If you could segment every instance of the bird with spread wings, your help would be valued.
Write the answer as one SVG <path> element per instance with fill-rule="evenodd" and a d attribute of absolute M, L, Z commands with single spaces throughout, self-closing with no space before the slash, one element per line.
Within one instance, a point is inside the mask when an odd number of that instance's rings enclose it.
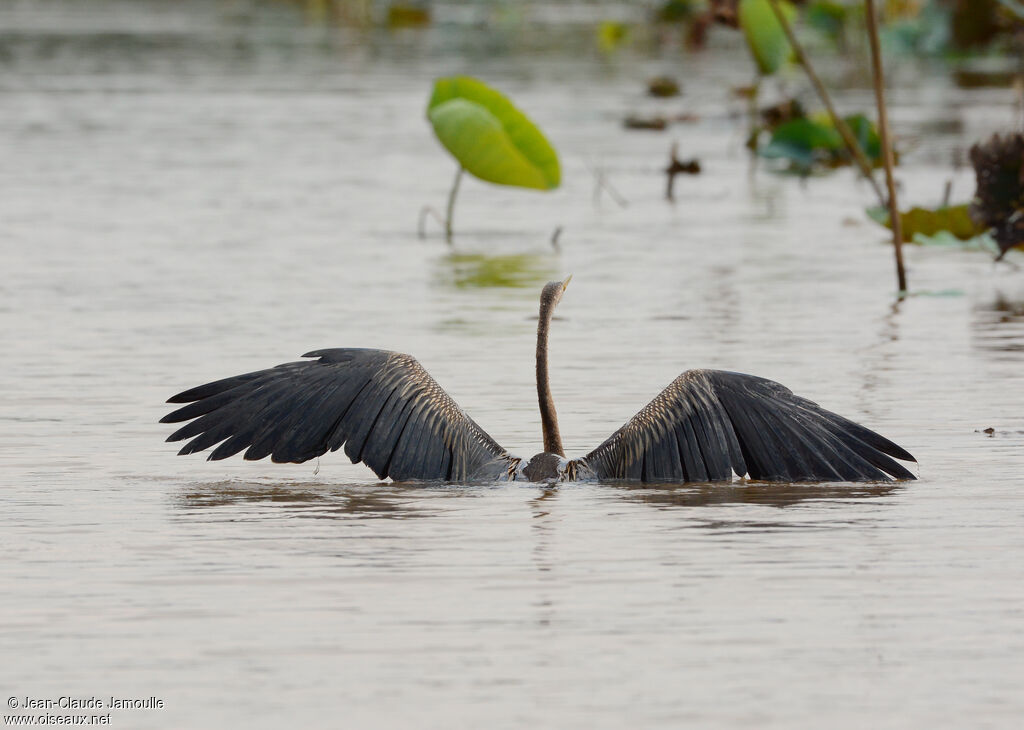
<path fill-rule="evenodd" d="M 542 291 L 537 344 L 537 383 L 545 450 L 526 461 L 509 453 L 468 416 L 412 356 L 383 350 L 350 348 L 316 350 L 303 356 L 308 359 L 208 383 L 174 395 L 168 402 L 186 404 L 161 419 L 165 423 L 189 422 L 170 435 L 169 442 L 190 439 L 178 453 L 188 454 L 214 447 L 208 458 L 217 461 L 244 451 L 244 459 L 300 463 L 341 448 L 354 463 L 365 462 L 381 479 L 464 481 L 523 479 L 532 481 L 623 480 L 646 482 L 704 482 L 728 480 L 736 476 L 769 481 L 867 481 L 916 478 L 900 461 L 916 461 L 906 450 L 869 429 L 798 396 L 779 383 L 752 375 L 714 370 L 688 370 L 679 376 L 644 408 L 589 454 L 575 459 L 565 458 L 548 378 L 547 340 L 552 314 L 569 282 L 550 282 Z"/>

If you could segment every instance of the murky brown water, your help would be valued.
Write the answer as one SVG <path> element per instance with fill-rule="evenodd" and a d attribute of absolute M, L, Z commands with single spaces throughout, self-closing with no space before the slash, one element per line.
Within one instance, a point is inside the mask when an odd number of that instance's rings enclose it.
<path fill-rule="evenodd" d="M 248 16 L 244 7 L 103 5 L 88 15 L 69 5 L 17 3 L 0 7 L 0 238 L 4 275 L 0 280 L 0 526 L 0 690 L 13 697 L 161 697 L 163 710 L 113 711 L 113 727 L 305 727 L 1014 727 L 1024 712 L 1024 408 L 1024 275 L 976 253 L 908 248 L 912 299 L 893 305 L 894 275 L 884 235 L 861 215 L 871 193 L 847 171 L 809 182 L 747 171 L 740 110 L 725 89 L 747 79 L 746 59 L 728 48 L 697 58 L 599 60 L 587 54 L 521 53 L 497 34 L 471 44 L 464 26 L 389 38 L 297 27 L 284 9 Z M 921 481 L 897 485 L 746 485 L 647 489 L 602 485 L 413 488 L 384 484 L 338 453 L 301 466 L 178 458 L 158 423 L 167 396 L 195 383 L 288 361 L 318 346 L 373 346 L 412 352 L 496 440 L 521 455 L 540 450 L 532 361 L 536 297 L 544 280 L 575 274 L 553 330 L 553 385 L 569 453 L 590 451 L 686 367 L 717 367 L 762 374 L 890 436 L 920 458 Z M 457 210 L 457 253 L 414 236 L 419 206 L 443 204 L 453 169 L 422 116 L 433 76 L 470 70 L 505 90 L 545 129 L 562 154 L 565 186 L 548 196 L 465 181 Z M 935 203 L 949 174 L 950 150 L 1014 120 L 1011 94 L 1000 90 L 957 91 L 937 69 L 902 70 L 892 100 L 897 131 L 916 140 L 901 172 L 907 203 Z M 662 134 L 623 132 L 619 119 L 634 107 L 697 112 L 702 120 Z M 665 203 L 661 173 L 671 139 L 703 160 L 705 175 L 677 181 L 678 203 Z M 672 103 L 642 98 L 642 79 L 664 69 L 682 74 L 687 95 Z M 593 202 L 593 168 L 603 169 L 630 206 Z M 934 118 L 952 119 L 962 135 L 934 133 Z M 971 173 L 958 172 L 954 196 L 971 195 Z M 559 254 L 546 243 L 555 227 L 564 226 Z M 867 105 L 869 94 L 856 90 L 843 103 Z"/>

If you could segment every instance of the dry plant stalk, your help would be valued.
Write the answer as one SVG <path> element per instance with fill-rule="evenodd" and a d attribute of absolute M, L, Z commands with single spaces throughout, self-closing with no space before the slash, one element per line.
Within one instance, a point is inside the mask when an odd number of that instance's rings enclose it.
<path fill-rule="evenodd" d="M 902 297 L 908 289 L 902 253 L 902 231 L 893 170 L 894 166 L 894 157 L 890 135 L 885 97 L 884 78 L 878 31 L 877 15 L 874 0 L 866 0 L 866 17 L 873 64 L 873 81 L 879 120 L 879 135 L 882 148 L 888 193 L 888 204 L 893 240 L 899 292 Z"/>

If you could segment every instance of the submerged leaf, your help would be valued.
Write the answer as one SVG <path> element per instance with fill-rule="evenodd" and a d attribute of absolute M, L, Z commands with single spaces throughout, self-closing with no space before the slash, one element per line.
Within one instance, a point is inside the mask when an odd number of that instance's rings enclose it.
<path fill-rule="evenodd" d="M 967 240 L 983 232 L 983 228 L 976 226 L 970 217 L 967 204 L 944 207 L 931 210 L 919 207 L 915 207 L 901 214 L 901 220 L 904 238 L 912 239 L 918 233 L 929 236 L 945 231 L 962 240 Z"/>
<path fill-rule="evenodd" d="M 772 75 L 791 57 L 792 50 L 784 31 L 775 14 L 768 0 L 740 0 L 738 8 L 738 21 L 761 75 Z M 778 4 L 783 15 L 791 25 L 796 16 L 796 8 L 784 0 L 779 0 Z"/>
<path fill-rule="evenodd" d="M 955 248 L 961 250 L 994 252 L 998 251 L 998 245 L 989 234 L 983 233 L 967 239 L 959 238 L 949 231 L 940 231 L 931 235 L 917 232 L 910 243 L 928 247 L 938 247 Z"/>
<path fill-rule="evenodd" d="M 866 215 L 872 220 L 882 226 L 889 227 L 890 214 L 887 208 L 880 206 L 873 206 L 866 209 L 865 210 Z"/>
<path fill-rule="evenodd" d="M 902 239 L 906 242 L 924 243 L 939 245 L 949 245 L 951 236 L 961 242 L 974 239 L 985 232 L 985 228 L 976 224 L 970 216 L 968 203 L 931 209 L 916 207 L 900 214 Z M 878 207 L 867 209 L 868 216 L 887 228 L 891 227 L 888 210 Z"/>
<path fill-rule="evenodd" d="M 483 180 L 493 183 L 546 190 L 558 187 L 560 183 L 560 166 L 556 152 L 538 128 L 503 95 L 480 81 L 469 77 L 438 78 L 428 106 L 427 115 L 439 140 L 468 172 Z"/>

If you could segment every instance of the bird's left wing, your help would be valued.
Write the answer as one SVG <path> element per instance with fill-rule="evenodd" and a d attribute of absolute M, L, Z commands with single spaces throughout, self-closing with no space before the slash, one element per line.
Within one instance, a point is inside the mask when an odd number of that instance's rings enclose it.
<path fill-rule="evenodd" d="M 192 421 L 168 437 L 168 442 L 192 438 L 178 453 L 187 455 L 220 444 L 207 458 L 214 460 L 226 458 L 246 449 L 244 459 L 255 460 L 270 456 L 273 461 L 299 463 L 345 446 L 345 452 L 353 462 L 365 462 L 379 477 L 400 480 L 461 480 L 503 475 L 518 462 L 470 418 L 413 357 L 401 353 L 370 349 L 322 349 L 303 355 L 316 360 L 299 361 L 202 385 L 175 395 L 168 402 L 189 404 L 161 418 L 162 423 Z"/>
<path fill-rule="evenodd" d="M 771 481 L 863 481 L 916 478 L 894 459 L 915 460 L 908 452 L 882 436 L 797 395 L 779 383 L 752 375 L 712 370 L 685 371 L 641 411 L 590 454 L 569 464 L 580 475 L 592 474 L 601 479 L 692 482 L 729 480 L 733 474 Z"/>

